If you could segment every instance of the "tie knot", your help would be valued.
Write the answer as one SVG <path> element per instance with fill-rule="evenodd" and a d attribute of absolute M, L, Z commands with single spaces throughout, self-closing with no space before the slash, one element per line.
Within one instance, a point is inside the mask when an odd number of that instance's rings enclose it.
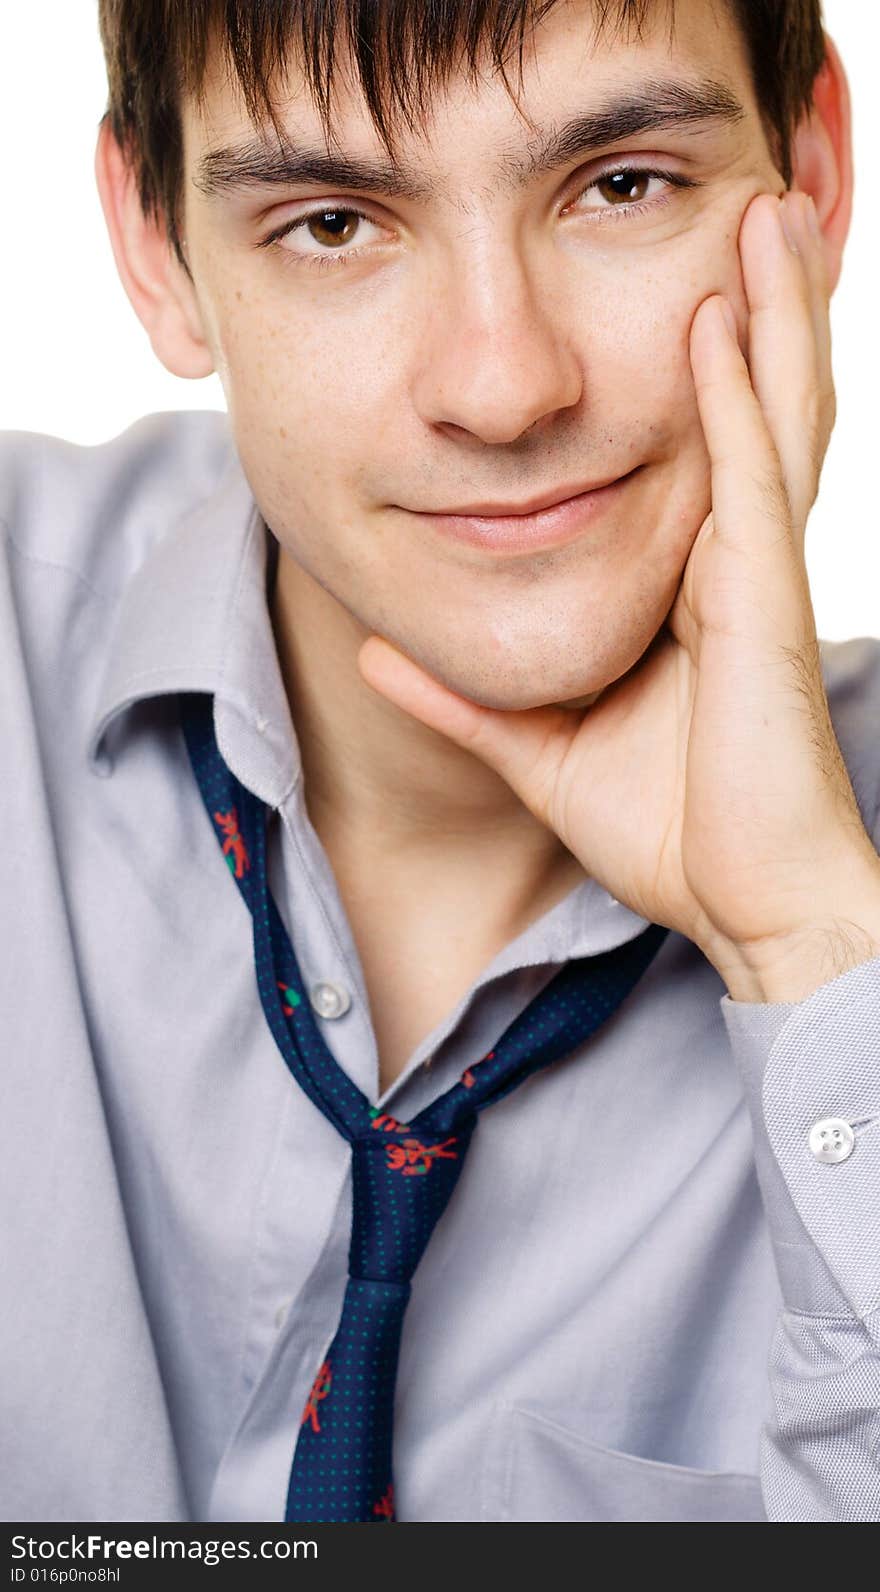
<path fill-rule="evenodd" d="M 424 1135 L 385 1115 L 377 1114 L 372 1117 L 371 1126 L 352 1141 L 352 1231 L 349 1268 L 351 1276 L 374 1280 L 408 1282 L 413 1275 L 436 1224 L 445 1209 L 457 1181 L 476 1122 L 474 1114 L 457 1123 L 454 1132 L 441 1136 Z"/>

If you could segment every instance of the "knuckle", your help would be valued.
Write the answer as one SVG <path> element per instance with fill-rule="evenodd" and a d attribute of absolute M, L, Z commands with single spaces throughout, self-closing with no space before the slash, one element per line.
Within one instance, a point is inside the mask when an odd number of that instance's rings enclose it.
<path fill-rule="evenodd" d="M 827 427 L 829 435 L 834 426 L 837 416 L 837 400 L 836 389 L 833 381 L 829 380 L 823 395 L 823 400 Z"/>
<path fill-rule="evenodd" d="M 755 478 L 756 489 L 763 512 L 771 522 L 780 532 L 789 533 L 792 525 L 792 507 L 782 475 L 771 469 L 763 469 Z"/>
<path fill-rule="evenodd" d="M 833 387 L 822 390 L 816 389 L 810 396 L 807 405 L 805 429 L 805 445 L 813 477 L 818 482 L 836 416 L 836 398 Z"/>

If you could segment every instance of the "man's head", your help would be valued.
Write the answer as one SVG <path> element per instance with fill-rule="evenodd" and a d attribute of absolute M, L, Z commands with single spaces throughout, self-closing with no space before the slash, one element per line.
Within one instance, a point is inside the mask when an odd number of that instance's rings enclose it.
<path fill-rule="evenodd" d="M 489 705 L 512 708 L 580 698 L 615 680 L 641 656 L 670 609 L 691 544 L 709 507 L 708 463 L 688 364 L 688 329 L 699 301 L 723 291 L 746 323 L 736 233 L 753 195 L 795 185 L 814 193 L 825 236 L 829 282 L 836 283 L 849 219 L 852 181 L 845 77 L 811 0 L 647 0 L 388 4 L 268 0 L 258 6 L 101 0 L 112 98 L 96 156 L 98 178 L 120 274 L 162 362 L 184 377 L 220 372 L 241 460 L 265 519 L 314 591 L 324 588 L 357 634 L 382 633 L 455 690 Z M 579 538 L 551 551 L 505 556 L 443 537 L 423 513 L 487 502 L 517 504 L 566 488 L 632 475 Z"/>

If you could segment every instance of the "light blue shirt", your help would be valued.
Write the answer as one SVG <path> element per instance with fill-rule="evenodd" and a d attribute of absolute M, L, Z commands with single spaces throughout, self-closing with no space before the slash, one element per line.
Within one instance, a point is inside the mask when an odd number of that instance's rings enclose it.
<path fill-rule="evenodd" d="M 0 627 L 3 1069 L 0 1121 L 0 1515 L 24 1521 L 281 1521 L 294 1443 L 311 1381 L 335 1330 L 345 1286 L 350 1207 L 349 1147 L 295 1085 L 266 1025 L 255 984 L 249 913 L 224 865 L 185 753 L 174 693 L 212 691 L 219 747 L 236 776 L 270 806 L 270 883 L 316 1005 L 330 1049 L 369 1099 L 408 1119 L 477 1059 L 564 963 L 630 940 L 645 923 L 588 879 L 497 954 L 380 1097 L 376 1045 L 359 956 L 329 861 L 307 814 L 299 749 L 275 649 L 267 598 L 275 542 L 251 496 L 222 414 L 151 415 L 99 448 L 21 432 L 0 436 Z M 880 1506 L 880 959 L 862 964 L 792 1006 L 732 1002 L 713 967 L 683 937 L 672 933 L 622 1009 L 577 1052 L 538 1074 L 485 1113 L 453 1199 L 417 1271 L 403 1333 L 395 1422 L 395 1499 L 401 1521 L 878 1521 Z M 832 716 L 866 825 L 877 838 L 880 797 L 880 640 L 865 638 L 821 647 Z M 828 1163 L 811 1148 L 810 1133 L 832 1117 L 849 1124 L 852 1153 Z"/>

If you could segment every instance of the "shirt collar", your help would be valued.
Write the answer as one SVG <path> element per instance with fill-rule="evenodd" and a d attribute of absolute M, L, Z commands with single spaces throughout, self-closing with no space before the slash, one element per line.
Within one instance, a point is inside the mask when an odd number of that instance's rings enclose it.
<path fill-rule="evenodd" d="M 270 805 L 278 807 L 301 774 L 301 760 L 280 668 L 267 597 L 267 575 L 272 576 L 278 547 L 254 500 L 233 445 L 214 490 L 157 539 L 123 592 L 97 698 L 89 723 L 87 756 L 98 774 L 112 769 L 108 733 L 117 718 L 139 701 L 186 690 L 214 693 L 215 727 L 220 748 L 239 780 Z"/>

